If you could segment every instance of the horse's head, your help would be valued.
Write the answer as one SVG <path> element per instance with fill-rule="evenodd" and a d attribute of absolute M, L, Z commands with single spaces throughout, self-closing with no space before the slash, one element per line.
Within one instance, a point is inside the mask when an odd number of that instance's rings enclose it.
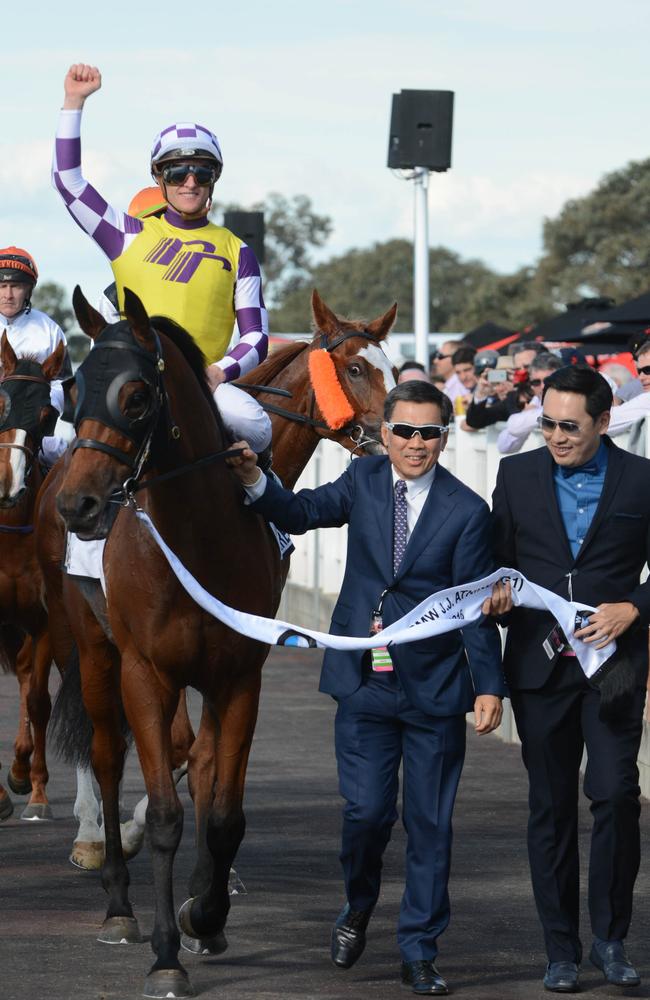
<path fill-rule="evenodd" d="M 0 348 L 2 375 L 0 382 L 0 509 L 15 507 L 27 493 L 30 477 L 43 437 L 53 433 L 58 415 L 50 400 L 50 383 L 60 372 L 65 357 L 65 348 L 62 341 L 42 365 L 29 357 L 18 359 L 3 331 Z"/>
<path fill-rule="evenodd" d="M 315 289 L 312 295 L 312 309 L 316 333 L 312 342 L 309 357 L 309 373 L 316 404 L 323 426 L 316 431 L 323 436 L 337 440 L 352 452 L 383 453 L 380 436 L 385 395 L 396 385 L 396 372 L 383 350 L 382 343 L 392 327 L 396 317 L 397 307 L 396 303 L 383 315 L 367 324 L 340 318 L 324 303 Z"/>
<path fill-rule="evenodd" d="M 139 298 L 127 289 L 125 293 L 125 319 L 111 325 L 88 303 L 78 286 L 73 295 L 73 304 L 80 327 L 94 342 L 94 347 L 77 371 L 71 395 L 77 439 L 57 497 L 57 507 L 69 529 L 86 539 L 107 536 L 117 511 L 117 504 L 109 503 L 110 497 L 130 478 L 137 478 L 148 456 L 164 396 L 162 381 L 163 363 L 159 339 Z"/>

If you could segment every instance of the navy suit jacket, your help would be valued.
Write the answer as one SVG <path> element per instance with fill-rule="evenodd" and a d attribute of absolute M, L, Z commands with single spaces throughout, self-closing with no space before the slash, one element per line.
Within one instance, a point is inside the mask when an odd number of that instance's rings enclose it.
<path fill-rule="evenodd" d="M 608 462 L 602 494 L 588 532 L 575 559 L 572 554 L 556 498 L 553 476 L 554 462 L 547 447 L 502 459 L 493 496 L 493 534 L 497 563 L 520 570 L 528 579 L 568 599 L 571 574 L 573 600 L 596 606 L 602 603 L 630 601 L 638 608 L 641 617 L 616 643 L 635 665 L 639 686 L 645 686 L 648 669 L 648 626 L 650 622 L 650 582 L 640 583 L 640 575 L 650 556 L 650 461 L 619 449 L 607 436 Z M 515 607 L 507 618 L 508 629 L 504 665 L 510 689 L 532 690 L 540 688 L 548 679 L 558 657 L 548 658 L 542 644 L 556 623 L 550 613 Z"/>
<path fill-rule="evenodd" d="M 336 635 L 368 636 L 372 612 L 383 590 L 390 587 L 383 604 L 384 627 L 389 625 L 436 591 L 486 576 L 494 569 L 489 538 L 489 512 L 486 503 L 441 466 L 437 466 L 434 481 L 409 541 L 398 573 L 393 575 L 393 485 L 390 461 L 385 455 L 355 459 L 337 481 L 295 494 L 269 480 L 264 495 L 251 506 L 283 529 L 298 535 L 312 528 L 349 525 L 345 576 L 329 630 Z M 392 647 L 391 654 L 400 682 L 411 704 L 432 715 L 445 716 L 471 711 L 476 694 L 504 695 L 500 638 L 494 620 L 483 617 L 480 622 L 438 637 Z M 341 699 L 359 689 L 363 678 L 364 651 L 347 652 L 326 650 L 319 689 Z"/>

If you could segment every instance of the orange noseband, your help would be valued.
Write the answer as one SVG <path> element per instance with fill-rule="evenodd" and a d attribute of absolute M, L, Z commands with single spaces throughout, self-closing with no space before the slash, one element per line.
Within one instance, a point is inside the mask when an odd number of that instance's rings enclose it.
<path fill-rule="evenodd" d="M 308 363 L 310 379 L 315 395 L 317 404 L 325 421 L 330 429 L 339 430 L 354 419 L 354 411 L 340 383 L 335 364 L 327 350 L 321 349 L 315 349 L 310 352 Z"/>

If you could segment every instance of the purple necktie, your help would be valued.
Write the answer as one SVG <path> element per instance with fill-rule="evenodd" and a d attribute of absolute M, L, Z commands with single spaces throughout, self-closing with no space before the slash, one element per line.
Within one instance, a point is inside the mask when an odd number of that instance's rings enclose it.
<path fill-rule="evenodd" d="M 393 547 L 393 571 L 396 576 L 405 551 L 407 539 L 407 503 L 406 499 L 407 485 L 404 480 L 397 480 L 394 489 Z"/>

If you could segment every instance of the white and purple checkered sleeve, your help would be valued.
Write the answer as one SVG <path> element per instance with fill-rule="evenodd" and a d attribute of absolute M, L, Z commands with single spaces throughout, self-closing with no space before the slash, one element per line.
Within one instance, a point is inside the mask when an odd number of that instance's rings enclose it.
<path fill-rule="evenodd" d="M 240 337 L 239 341 L 219 363 L 225 374 L 227 382 L 242 376 L 264 361 L 268 353 L 268 315 L 264 304 L 259 265 L 253 251 L 243 243 L 240 249 L 234 300 L 236 316 Z"/>
<path fill-rule="evenodd" d="M 111 261 L 120 256 L 129 244 L 142 230 L 142 222 L 110 206 L 83 176 L 81 169 L 81 140 L 80 135 L 81 111 L 61 110 L 55 142 L 52 172 L 53 186 L 58 190 L 69 212 L 77 224 L 92 238 Z"/>

